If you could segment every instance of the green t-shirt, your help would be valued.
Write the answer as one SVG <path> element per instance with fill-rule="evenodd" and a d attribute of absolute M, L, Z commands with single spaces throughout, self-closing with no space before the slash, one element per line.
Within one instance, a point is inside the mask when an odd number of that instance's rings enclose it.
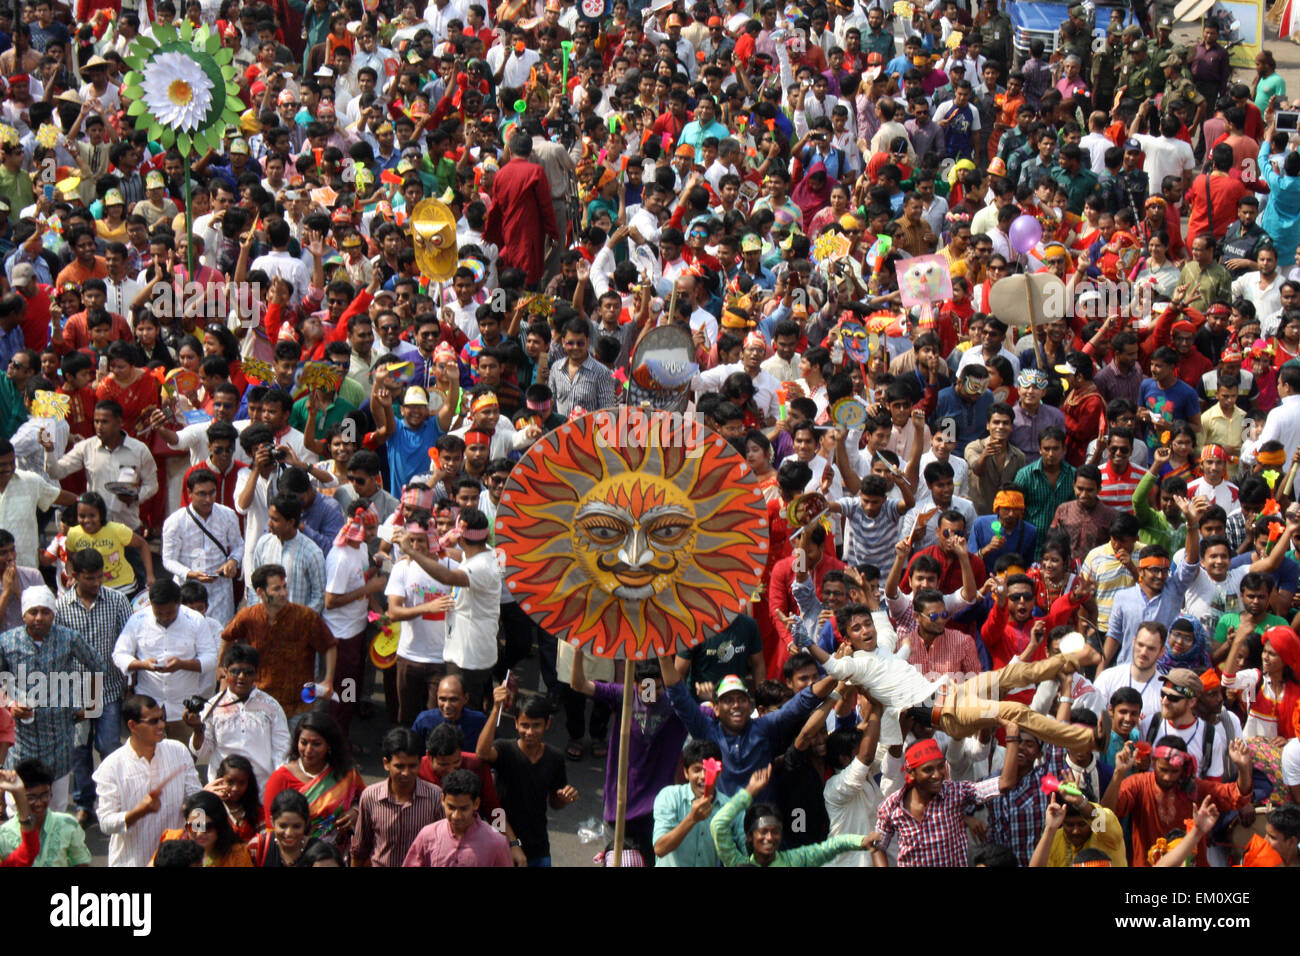
<path fill-rule="evenodd" d="M 317 414 L 314 439 L 322 440 L 329 429 L 343 421 L 347 415 L 358 407 L 342 397 L 343 388 L 341 386 L 339 396 L 325 409 L 323 414 Z M 305 396 L 293 404 L 290 416 L 290 425 L 300 431 L 304 431 L 307 420 L 307 408 L 309 397 Z M 351 381 L 345 379 L 345 383 Z"/>
<path fill-rule="evenodd" d="M 1236 632 L 1240 622 L 1240 615 L 1237 611 L 1223 614 L 1219 620 L 1214 631 L 1213 640 L 1217 643 L 1221 644 L 1228 639 L 1228 635 Z M 1271 613 L 1266 616 L 1263 622 L 1257 625 L 1254 630 L 1255 635 L 1262 635 L 1265 630 L 1278 625 L 1286 626 L 1290 623 L 1283 618 Z"/>
<path fill-rule="evenodd" d="M 1286 97 L 1286 83 L 1278 73 L 1274 72 L 1270 76 L 1260 79 L 1256 89 L 1254 103 L 1261 112 L 1265 111 L 1272 96 Z"/>
<path fill-rule="evenodd" d="M 39 867 L 65 867 L 87 865 L 92 862 L 92 856 L 87 847 L 83 830 L 73 815 L 52 810 L 47 812 L 46 819 L 41 829 L 40 850 L 32 866 Z M 0 826 L 0 857 L 4 857 L 18 848 L 21 842 L 21 830 L 17 819 L 12 817 Z"/>

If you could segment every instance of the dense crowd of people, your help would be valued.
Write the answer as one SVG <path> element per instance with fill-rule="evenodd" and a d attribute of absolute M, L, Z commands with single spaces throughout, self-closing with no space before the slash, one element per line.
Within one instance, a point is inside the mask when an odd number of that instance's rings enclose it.
<path fill-rule="evenodd" d="M 110 866 L 550 866 L 549 816 L 578 801 L 567 766 L 604 761 L 603 822 L 615 827 L 622 682 L 635 679 L 623 857 L 609 843 L 597 863 L 654 866 L 1293 866 L 1300 862 L 1300 547 L 1300 136 L 1272 53 L 1236 67 L 1213 19 L 1184 45 L 1163 3 L 1127 11 L 1073 4 L 1047 39 L 1017 31 L 1003 2 L 452 0 L 145 0 L 30 0 L 0 11 L 0 690 L 0 856 L 6 866 L 89 866 L 86 830 L 99 828 Z M 503 576 L 494 521 L 514 465 L 548 431 L 649 390 L 730 441 L 768 503 L 763 583 L 729 626 L 669 655 L 624 665 L 563 644 L 532 621 Z M 185 23 L 207 28 L 236 72 L 239 118 L 214 149 L 162 148 L 126 90 L 136 41 Z M 998 281 L 1023 273 L 1055 277 L 1063 295 L 1047 314 L 995 308 Z M 694 378 L 668 384 L 643 374 L 646 335 L 668 328 Z M 384 721 L 379 780 L 361 776 L 358 721 Z M 911 259 L 938 263 L 942 292 L 926 300 L 905 280 Z M 421 247 L 429 216 L 446 216 L 456 246 Z M 537 658 L 538 686 L 519 688 L 520 665 Z M 562 719 L 564 749 L 545 740 Z"/>

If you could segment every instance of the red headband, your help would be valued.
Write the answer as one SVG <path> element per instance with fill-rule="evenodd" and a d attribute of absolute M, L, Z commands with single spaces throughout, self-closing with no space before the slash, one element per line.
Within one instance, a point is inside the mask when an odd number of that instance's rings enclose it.
<path fill-rule="evenodd" d="M 907 770 L 913 770 L 933 760 L 943 760 L 944 756 L 938 744 L 931 738 L 918 741 L 906 750 L 904 760 Z"/>
<path fill-rule="evenodd" d="M 465 433 L 465 442 L 466 446 L 477 444 L 491 445 L 491 435 L 484 431 L 476 430 Z"/>

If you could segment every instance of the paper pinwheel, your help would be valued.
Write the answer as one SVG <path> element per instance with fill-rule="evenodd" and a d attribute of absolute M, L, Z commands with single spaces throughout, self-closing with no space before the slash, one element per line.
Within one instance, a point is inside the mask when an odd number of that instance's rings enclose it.
<path fill-rule="evenodd" d="M 300 385 L 306 388 L 330 392 L 336 391 L 342 382 L 343 373 L 328 362 L 310 362 L 305 365 L 300 376 Z"/>
<path fill-rule="evenodd" d="M 64 393 L 46 390 L 37 390 L 34 395 L 31 408 L 33 415 L 40 418 L 66 419 L 70 410 L 71 396 Z"/>
<path fill-rule="evenodd" d="M 225 128 L 238 124 L 242 108 L 233 60 L 234 50 L 222 46 L 220 36 L 205 25 L 196 29 L 187 19 L 178 28 L 170 24 L 155 24 L 153 40 L 143 35 L 136 39 L 125 61 L 131 70 L 125 76 L 124 93 L 132 102 L 126 111 L 148 130 L 149 138 L 167 148 L 175 144 L 183 155 L 222 149 Z"/>
<path fill-rule="evenodd" d="M 274 381 L 274 372 L 270 363 L 262 359 L 248 358 L 243 361 L 242 370 L 245 378 L 263 383 L 268 383 Z"/>
<path fill-rule="evenodd" d="M 53 149 L 57 144 L 60 133 L 58 128 L 52 124 L 46 123 L 39 126 L 36 135 L 36 141 L 39 146 L 46 149 Z"/>

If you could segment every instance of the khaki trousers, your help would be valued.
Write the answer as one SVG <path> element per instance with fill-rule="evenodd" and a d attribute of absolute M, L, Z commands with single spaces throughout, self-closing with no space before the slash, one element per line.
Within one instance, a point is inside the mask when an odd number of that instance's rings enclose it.
<path fill-rule="evenodd" d="M 997 728 L 1000 720 L 1012 721 L 1046 742 L 1077 751 L 1091 749 L 1094 741 L 1093 730 L 1087 727 L 1068 725 L 1034 711 L 1021 702 L 1000 700 L 1001 694 L 1020 687 L 1033 686 L 1077 669 L 1077 663 L 1069 656 L 1059 654 L 1045 660 L 1036 662 L 1014 662 L 995 672 L 984 672 L 955 687 L 943 703 L 938 728 L 953 738 L 973 736 L 985 728 Z"/>

